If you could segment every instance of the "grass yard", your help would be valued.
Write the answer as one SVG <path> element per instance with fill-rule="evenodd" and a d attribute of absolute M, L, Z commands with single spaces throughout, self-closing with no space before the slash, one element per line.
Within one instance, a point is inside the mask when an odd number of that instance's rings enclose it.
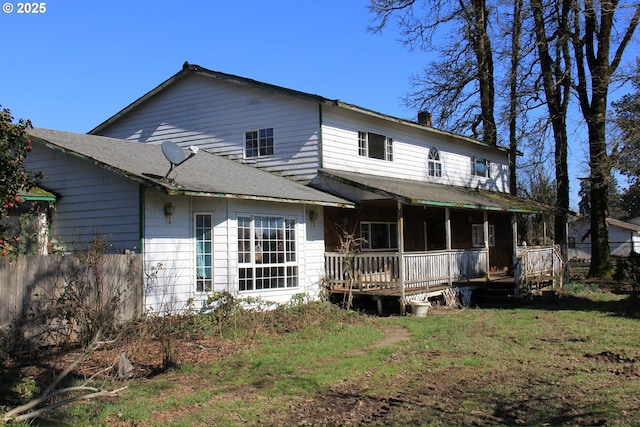
<path fill-rule="evenodd" d="M 71 425 L 149 426 L 164 425 L 538 425 L 640 425 L 640 323 L 636 312 L 630 312 L 626 294 L 585 291 L 574 294 L 565 294 L 552 301 L 535 300 L 507 308 L 434 309 L 425 317 L 375 317 L 347 312 L 325 304 L 312 304 L 256 313 L 236 312 L 232 315 L 176 319 L 169 329 L 139 326 L 110 347 L 96 352 L 76 375 L 77 380 L 115 362 L 124 350 L 136 368 L 134 379 L 115 381 L 113 373 L 99 378 L 101 387 L 110 388 L 129 385 L 118 397 L 93 400 L 65 407 L 58 416 Z M 5 370 L 4 375 L 14 379 L 2 385 L 0 403 L 5 409 L 36 393 L 47 376 L 46 366 L 63 366 L 74 358 L 74 353 L 41 355 L 37 363 L 21 363 Z M 162 359 L 170 355 L 172 366 L 163 370 Z"/>

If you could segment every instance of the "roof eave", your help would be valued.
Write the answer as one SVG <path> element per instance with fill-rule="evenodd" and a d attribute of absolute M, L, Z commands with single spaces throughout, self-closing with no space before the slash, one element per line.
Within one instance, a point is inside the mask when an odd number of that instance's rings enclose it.
<path fill-rule="evenodd" d="M 129 173 L 124 170 L 105 163 L 83 154 L 63 147 L 38 137 L 31 135 L 30 136 L 34 141 L 54 150 L 77 158 L 82 161 L 95 165 L 127 179 L 134 181 L 147 187 L 161 191 L 168 195 L 184 195 L 205 197 L 228 198 L 286 203 L 294 203 L 334 207 L 355 208 L 354 204 L 347 202 L 336 202 L 308 199 L 295 199 L 283 197 L 276 197 L 218 192 L 205 192 L 194 190 L 184 189 L 168 181 L 161 180 Z"/>
<path fill-rule="evenodd" d="M 172 195 L 179 195 L 205 197 L 219 198 L 236 199 L 273 202 L 284 203 L 313 205 L 331 207 L 350 208 L 354 208 L 355 204 L 351 203 L 333 202 L 308 199 L 295 199 L 253 195 L 227 193 L 223 192 L 205 192 L 190 190 L 180 190 L 172 189 L 166 193 Z"/>
<path fill-rule="evenodd" d="M 146 93 L 112 116 L 89 131 L 88 134 L 98 134 L 113 123 L 129 113 L 142 104 L 174 83 L 192 72 L 192 70 L 188 68 L 182 68 L 180 71 L 161 83 L 153 89 Z"/>

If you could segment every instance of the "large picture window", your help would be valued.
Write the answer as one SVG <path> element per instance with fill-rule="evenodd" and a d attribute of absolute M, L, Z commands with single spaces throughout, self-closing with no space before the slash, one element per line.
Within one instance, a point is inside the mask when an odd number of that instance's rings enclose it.
<path fill-rule="evenodd" d="M 393 161 L 393 139 L 383 135 L 370 132 L 358 131 L 358 141 L 359 155 L 361 156 L 383 160 L 389 161 Z"/>
<path fill-rule="evenodd" d="M 271 155 L 274 155 L 274 139 L 273 128 L 267 128 L 265 129 L 254 130 L 245 132 L 245 158 L 253 158 Z"/>
<path fill-rule="evenodd" d="M 360 227 L 362 242 L 361 248 L 367 250 L 389 250 L 398 248 L 397 231 L 397 224 L 390 222 L 362 222 Z"/>
<path fill-rule="evenodd" d="M 212 214 L 195 214 L 195 236 L 196 274 L 196 292 L 209 292 L 213 290 L 213 261 L 212 218 Z"/>
<path fill-rule="evenodd" d="M 240 291 L 246 291 L 298 287 L 298 267 L 296 241 L 295 220 L 291 218 L 273 216 L 243 215 L 238 217 L 238 254 Z"/>

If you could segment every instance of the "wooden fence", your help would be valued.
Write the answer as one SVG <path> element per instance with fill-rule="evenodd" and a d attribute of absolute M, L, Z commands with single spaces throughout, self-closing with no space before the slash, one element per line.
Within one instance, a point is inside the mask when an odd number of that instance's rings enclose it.
<path fill-rule="evenodd" d="M 74 255 L 26 255 L 11 261 L 8 257 L 0 257 L 0 331 L 6 333 L 10 330 L 22 327 L 34 319 L 39 320 L 38 313 L 48 304 L 60 296 L 66 286 L 84 286 L 83 282 L 94 280 L 93 272 L 89 266 L 83 264 L 82 259 Z M 124 254 L 118 255 L 106 254 L 100 256 L 98 266 L 93 268 L 99 275 L 105 289 L 105 298 L 119 294 L 120 300 L 118 318 L 122 320 L 134 318 L 142 313 L 144 302 L 143 258 L 141 254 Z"/>

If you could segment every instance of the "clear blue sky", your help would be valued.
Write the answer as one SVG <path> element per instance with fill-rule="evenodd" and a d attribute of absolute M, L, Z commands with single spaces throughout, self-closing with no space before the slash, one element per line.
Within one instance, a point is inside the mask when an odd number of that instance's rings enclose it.
<path fill-rule="evenodd" d="M 0 104 L 11 109 L 14 117 L 30 118 L 35 126 L 78 132 L 86 132 L 180 70 L 184 60 L 215 70 L 341 100 L 395 116 L 414 119 L 415 113 L 404 109 L 400 98 L 409 91 L 408 79 L 411 73 L 418 72 L 427 60 L 424 53 L 409 53 L 396 39 L 396 33 L 372 34 L 366 30 L 373 16 L 366 8 L 367 0 L 154 0 L 84 0 L 46 0 L 46 12 L 37 15 L 17 13 L 18 1 L 10 0 L 15 10 L 11 13 L 0 13 L 0 28 L 3 35 L 3 64 L 0 70 Z"/>
<path fill-rule="evenodd" d="M 18 0 L 0 0 L 4 12 L 0 12 L 3 63 L 0 68 L 0 105 L 11 110 L 15 118 L 30 118 L 35 126 L 85 133 L 180 70 L 184 60 L 215 70 L 344 101 L 400 118 L 414 119 L 417 112 L 406 109 L 400 99 L 410 91 L 409 76 L 419 72 L 430 59 L 424 52 L 410 52 L 399 42 L 397 28 L 391 27 L 381 34 L 372 34 L 366 30 L 374 16 L 366 9 L 367 0 L 54 0 L 43 2 L 47 11 L 39 14 L 18 14 Z M 579 127 L 570 131 L 574 142 L 571 154 L 571 206 L 577 206 L 579 182 L 576 177 L 585 175 L 586 152 L 583 134 Z M 7 3 L 14 10 L 6 14 Z"/>

